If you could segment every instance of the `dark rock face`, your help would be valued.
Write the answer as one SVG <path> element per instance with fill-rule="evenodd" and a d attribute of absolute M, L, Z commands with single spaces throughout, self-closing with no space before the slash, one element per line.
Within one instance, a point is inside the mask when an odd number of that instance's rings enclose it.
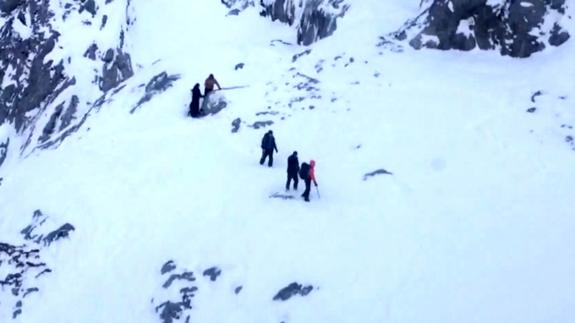
<path fill-rule="evenodd" d="M 69 236 L 69 233 L 75 229 L 71 224 L 67 223 L 54 230 L 49 229 L 46 223 L 49 217 L 41 212 L 40 210 L 36 210 L 33 216 L 32 223 L 21 231 L 25 243 L 21 245 L 14 245 L 10 243 L 0 242 L 0 273 L 7 273 L 5 277 L 0 276 L 0 297 L 5 305 L 7 303 L 12 303 L 12 318 L 14 319 L 22 314 L 24 301 L 31 294 L 39 291 L 39 287 L 35 287 L 37 280 L 45 274 L 53 272 L 48 264 L 43 261 L 42 256 L 43 250 L 52 246 L 56 241 Z"/>
<path fill-rule="evenodd" d="M 13 123 L 18 132 L 23 129 L 27 121 L 25 114 L 30 111 L 39 107 L 41 103 L 49 101 L 63 91 L 71 81 L 71 78 L 65 75 L 62 62 L 55 63 L 51 60 L 45 60 L 46 56 L 52 51 L 60 34 L 49 26 L 49 20 L 53 15 L 50 11 L 48 5 L 42 1 L 29 1 L 26 5 L 22 4 L 13 9 L 6 23 L 0 29 L 0 70 L 0 84 L 3 88 L 0 98 L 0 124 L 6 121 Z M 33 33 L 29 38 L 23 38 L 14 28 L 14 24 L 22 24 L 18 17 L 22 17 L 32 23 L 31 29 Z M 6 70 L 13 70 L 12 75 L 4 75 Z"/>
<path fill-rule="evenodd" d="M 470 50 L 476 48 L 486 50 L 497 49 L 504 55 L 515 57 L 527 57 L 536 52 L 543 50 L 547 45 L 558 46 L 568 40 L 570 36 L 561 26 L 561 20 L 565 12 L 565 0 L 525 0 L 521 1 L 509 0 L 494 1 L 480 0 L 423 0 L 421 4 L 422 11 L 418 17 L 409 21 L 398 31 L 393 36 L 399 40 L 407 40 L 411 46 L 417 49 L 424 48 Z"/>
<path fill-rule="evenodd" d="M 263 8 L 262 15 L 271 17 L 273 21 L 277 20 L 292 25 L 297 24 L 297 40 L 298 44 L 309 45 L 319 40 L 327 37 L 333 34 L 337 27 L 337 18 L 343 17 L 350 6 L 344 3 L 344 0 L 309 0 L 305 1 L 283 0 L 260 0 L 260 3 Z"/>
<path fill-rule="evenodd" d="M 0 11 L 4 13 L 9 13 L 16 9 L 19 6 L 23 4 L 24 0 L 1 0 L 0 3 Z"/>
<path fill-rule="evenodd" d="M 124 30 L 118 37 L 118 46 L 102 53 L 95 42 L 88 47 L 84 56 L 95 62 L 101 57 L 101 75 L 98 75 L 99 66 L 93 70 L 94 76 L 93 83 L 97 83 L 99 87 L 94 87 L 94 93 L 82 92 L 83 97 L 75 91 L 77 81 L 73 74 L 78 71 L 68 70 L 68 66 L 73 60 L 84 59 L 68 57 L 60 51 L 64 47 L 59 43 L 61 36 L 55 26 L 65 25 L 69 16 L 82 13 L 83 23 L 87 26 L 94 25 L 96 29 L 104 17 L 98 16 L 99 7 L 104 2 L 91 0 L 78 0 L 61 2 L 44 0 L 0 0 L 0 14 L 3 20 L 3 24 L 0 29 L 0 125 L 8 122 L 15 130 L 15 134 L 26 138 L 23 146 L 19 147 L 22 153 L 29 146 L 45 148 L 66 137 L 79 128 L 79 121 L 85 120 L 87 110 L 91 109 L 91 101 L 102 92 L 117 88 L 119 84 L 133 75 L 130 55 L 123 50 Z M 93 84 L 85 84 L 87 89 Z"/>
<path fill-rule="evenodd" d="M 327 37 L 333 34 L 337 27 L 336 22 L 338 18 L 343 17 L 350 6 L 344 3 L 345 0 L 260 0 L 259 3 L 261 10 L 260 15 L 271 18 L 273 22 L 277 20 L 292 26 L 297 26 L 297 40 L 298 44 L 309 45 L 319 40 Z M 255 6 L 254 0 L 221 0 L 222 4 L 230 9 L 229 15 L 236 15 L 247 8 Z"/>

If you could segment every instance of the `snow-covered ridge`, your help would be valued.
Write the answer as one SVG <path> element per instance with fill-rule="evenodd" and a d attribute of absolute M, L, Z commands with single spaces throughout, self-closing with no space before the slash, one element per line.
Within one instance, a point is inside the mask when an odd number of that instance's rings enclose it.
<path fill-rule="evenodd" d="M 570 41 L 553 51 L 523 60 L 500 57 L 496 52 L 416 51 L 408 47 L 393 51 L 374 45 L 380 33 L 392 31 L 416 10 L 420 0 L 356 0 L 331 36 L 306 47 L 296 45 L 295 28 L 259 16 L 255 5 L 236 16 L 218 1 L 174 0 L 103 1 L 72 2 L 67 18 L 50 20 L 61 34 L 46 60 L 58 61 L 76 82 L 67 88 L 20 134 L 7 122 L 0 129 L 0 209 L 0 321 L 76 323 L 274 322 L 393 323 L 508 323 L 571 322 L 575 272 L 573 203 L 575 151 L 575 94 L 572 86 L 574 45 Z M 190 88 L 213 72 L 224 89 L 212 94 L 226 106 L 199 120 L 186 117 Z M 304 188 L 285 190 L 286 158 L 296 149 L 301 161 L 317 160 L 318 189 L 313 187 L 310 204 L 298 198 Z M 273 128 L 279 149 L 272 168 L 259 165 L 261 135 Z M 33 36 L 21 23 L 15 29 L 24 38 Z M 468 36 L 471 24 L 466 20 L 457 29 Z"/>

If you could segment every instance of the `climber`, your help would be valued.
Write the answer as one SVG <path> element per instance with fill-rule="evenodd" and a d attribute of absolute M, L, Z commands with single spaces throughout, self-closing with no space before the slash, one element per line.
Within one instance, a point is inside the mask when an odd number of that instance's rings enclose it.
<path fill-rule="evenodd" d="M 213 75 L 211 73 L 205 81 L 205 85 L 204 96 L 207 97 L 214 89 L 214 85 L 218 85 L 217 86 L 220 91 L 221 87 L 218 82 Z"/>
<path fill-rule="evenodd" d="M 192 100 L 189 106 L 189 115 L 192 117 L 196 118 L 200 116 L 200 98 L 204 96 L 201 93 L 200 87 L 199 83 L 196 83 L 192 90 Z"/>
<path fill-rule="evenodd" d="M 307 203 L 308 201 L 309 203 L 309 197 L 310 193 L 311 183 L 313 181 L 316 189 L 318 185 L 315 176 L 315 161 L 311 160 L 309 164 L 303 162 L 299 171 L 300 178 L 304 180 L 305 184 L 305 190 L 303 194 L 301 195 Z"/>
<path fill-rule="evenodd" d="M 298 180 L 299 163 L 297 155 L 297 151 L 294 151 L 292 155 L 288 157 L 287 162 L 288 166 L 287 167 L 287 174 L 286 191 L 289 191 L 290 184 L 292 179 L 293 179 L 294 183 L 293 187 L 297 192 Z"/>
<path fill-rule="evenodd" d="M 219 84 L 213 75 L 214 74 L 210 74 L 207 79 L 206 79 L 204 84 L 205 88 L 204 93 L 204 97 L 201 110 L 202 114 L 206 114 L 209 112 L 208 109 L 208 104 L 210 95 L 214 90 L 214 85 L 217 85 L 218 89 L 221 90 L 221 88 Z"/>
<path fill-rule="evenodd" d="M 260 160 L 260 165 L 263 165 L 266 158 L 267 157 L 269 156 L 268 165 L 270 167 L 272 167 L 273 163 L 273 153 L 275 149 L 276 154 L 278 151 L 273 134 L 272 130 L 269 130 L 263 137 L 261 143 L 262 152 L 262 156 Z"/>

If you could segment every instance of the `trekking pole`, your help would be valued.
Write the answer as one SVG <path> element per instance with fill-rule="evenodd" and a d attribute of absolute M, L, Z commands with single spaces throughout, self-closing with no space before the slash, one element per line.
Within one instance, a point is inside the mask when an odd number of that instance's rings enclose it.
<path fill-rule="evenodd" d="M 319 200 L 321 198 L 320 193 L 318 187 L 319 186 L 315 186 L 318 197 Z"/>

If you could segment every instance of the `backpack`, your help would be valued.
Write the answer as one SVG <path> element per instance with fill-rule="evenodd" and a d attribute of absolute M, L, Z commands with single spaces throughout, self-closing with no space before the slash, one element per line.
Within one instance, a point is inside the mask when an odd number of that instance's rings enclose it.
<path fill-rule="evenodd" d="M 299 172 L 299 174 L 300 178 L 304 180 L 308 178 L 309 176 L 310 165 L 304 162 L 301 165 Z"/>
<path fill-rule="evenodd" d="M 261 146 L 262 149 L 268 149 L 269 143 L 269 134 L 266 133 L 262 139 Z"/>

